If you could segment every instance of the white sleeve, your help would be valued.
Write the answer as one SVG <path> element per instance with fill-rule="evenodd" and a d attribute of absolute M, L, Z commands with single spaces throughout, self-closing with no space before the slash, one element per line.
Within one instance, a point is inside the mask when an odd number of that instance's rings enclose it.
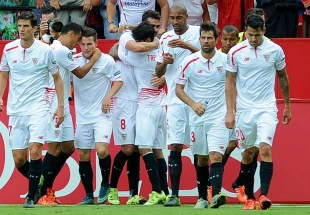
<path fill-rule="evenodd" d="M 163 47 L 162 43 L 163 45 L 163 41 L 164 40 L 160 39 L 159 44 L 160 44 L 159 46 L 157 55 L 155 60 L 160 63 L 164 63 L 163 62 L 164 51 Z"/>
<path fill-rule="evenodd" d="M 48 70 L 52 75 L 56 74 L 59 70 L 59 68 L 54 55 L 52 50 L 50 49 L 49 49 L 46 54 L 47 56 L 47 64 Z"/>
<path fill-rule="evenodd" d="M 235 53 L 230 50 L 228 54 L 227 55 L 226 70 L 229 72 L 237 72 L 238 69 L 237 64 L 237 57 Z"/>
<path fill-rule="evenodd" d="M 285 55 L 282 48 L 280 46 L 277 54 L 277 58 L 275 64 L 276 70 L 282 70 L 286 65 L 285 59 Z"/>
<path fill-rule="evenodd" d="M 1 57 L 0 71 L 7 72 L 11 71 L 10 70 L 6 57 L 6 51 L 3 51 L 2 58 Z M 5 48 L 4 50 L 6 50 Z"/>
<path fill-rule="evenodd" d="M 184 66 L 188 64 L 183 60 L 178 70 L 177 75 L 175 81 L 176 84 L 186 85 L 187 83 L 190 71 L 188 68 L 188 66 Z"/>
<path fill-rule="evenodd" d="M 105 75 L 109 78 L 111 82 L 118 81 L 122 81 L 122 78 L 121 73 L 116 64 L 114 60 L 111 56 L 107 56 L 107 59 L 104 59 L 109 62 L 107 62 L 105 68 L 103 70 Z"/>
<path fill-rule="evenodd" d="M 71 72 L 72 71 L 78 67 L 80 66 L 75 62 L 73 58 L 72 53 L 69 49 L 64 49 L 66 48 L 61 49 L 59 48 L 54 50 L 54 55 L 59 66 L 65 68 Z"/>

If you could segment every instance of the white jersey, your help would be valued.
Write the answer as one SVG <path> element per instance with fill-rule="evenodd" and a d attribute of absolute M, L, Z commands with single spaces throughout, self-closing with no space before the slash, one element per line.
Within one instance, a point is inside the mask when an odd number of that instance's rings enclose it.
<path fill-rule="evenodd" d="M 252 47 L 247 40 L 240 43 L 235 46 L 229 51 L 227 61 L 227 71 L 237 73 L 236 80 L 236 86 L 238 94 L 237 97 L 237 111 L 261 108 L 276 108 L 276 100 L 274 88 L 275 86 L 275 78 L 276 70 L 282 70 L 286 65 L 284 52 L 280 46 L 271 41 L 264 39 L 263 43 L 256 48 Z"/>
<path fill-rule="evenodd" d="M 86 74 L 86 76 L 80 79 L 73 75 L 74 90 L 75 100 L 76 122 L 78 124 L 86 124 L 93 123 L 97 122 L 102 114 L 102 103 L 106 95 L 111 89 L 111 82 L 116 81 L 121 81 L 121 73 L 116 66 L 114 59 L 110 56 L 106 54 L 102 54 L 101 56 L 91 69 L 91 71 Z M 89 61 L 80 53 L 76 55 L 75 54 L 74 59 L 81 68 Z M 112 112 L 113 108 L 113 104 L 112 102 L 110 109 Z"/>
<path fill-rule="evenodd" d="M 49 91 L 48 87 L 49 79 L 49 74 L 53 74 L 57 73 L 59 69 L 52 51 L 48 45 L 44 44 L 37 40 L 34 40 L 34 42 L 29 48 L 25 49 L 21 46 L 21 41 L 18 39 L 5 45 L 3 52 L 0 68 L 0 71 L 5 72 L 10 72 L 9 81 L 10 79 L 7 109 L 7 115 L 16 115 L 25 116 L 34 114 L 39 109 L 49 109 L 49 101 L 48 103 Z"/>
<path fill-rule="evenodd" d="M 186 57 L 192 54 L 191 50 L 175 47 L 177 48 L 173 48 L 168 46 L 168 42 L 173 39 L 181 39 L 200 49 L 201 47 L 199 40 L 200 34 L 200 26 L 192 26 L 190 24 L 188 29 L 185 33 L 181 35 L 177 35 L 174 30 L 166 32 L 161 36 L 160 41 L 160 45 L 158 50 L 158 54 L 156 58 L 156 62 L 163 63 L 163 55 L 168 52 L 174 56 L 174 64 L 168 64 L 166 70 L 165 79 L 166 77 L 166 82 L 168 87 L 167 102 L 168 105 L 177 104 L 184 104 L 175 94 L 175 79 L 177 75 L 177 72 L 182 61 Z"/>
<path fill-rule="evenodd" d="M 129 41 L 134 40 L 132 36 L 131 30 L 126 32 L 121 35 L 119 42 L 118 53 L 119 58 L 123 61 L 117 61 L 116 63 L 119 69 L 122 73 L 122 78 L 124 83 L 122 87 L 115 96 L 116 97 L 121 98 L 132 101 L 137 101 L 138 99 L 138 88 L 136 79 L 134 73 L 134 69 L 126 59 L 124 56 L 126 55 L 128 51 L 126 48 L 126 43 Z"/>
<path fill-rule="evenodd" d="M 127 61 L 131 63 L 132 66 L 134 66 L 134 72 L 138 85 L 138 90 L 139 94 L 138 101 L 138 107 L 144 107 L 161 106 L 165 105 L 166 93 L 162 86 L 155 86 L 151 84 L 151 80 L 155 75 L 156 60 L 157 50 L 150 50 L 152 51 L 142 53 L 138 53 L 130 51 L 124 56 Z"/>
<path fill-rule="evenodd" d="M 149 10 L 155 10 L 155 0 L 118 0 L 118 4 L 120 9 L 120 21 L 119 25 L 125 25 L 123 24 L 130 25 L 137 25 L 141 23 L 141 18 L 144 12 L 148 11 Z"/>
<path fill-rule="evenodd" d="M 67 48 L 67 47 L 62 45 L 60 41 L 56 40 L 54 40 L 50 47 L 52 48 L 56 61 L 59 66 L 59 70 L 61 74 L 63 80 L 64 88 L 64 111 L 65 115 L 69 114 L 70 113 L 68 97 L 69 97 L 70 80 L 70 76 L 71 72 L 79 66 L 73 59 L 72 55 L 72 51 Z M 55 111 L 58 105 L 58 101 L 57 96 L 54 96 L 52 102 L 51 108 L 51 112 Z M 55 86 L 53 81 L 51 77 L 50 78 L 50 88 L 55 88 Z"/>
<path fill-rule="evenodd" d="M 203 12 L 203 10 L 202 5 L 205 0 L 168 0 L 169 7 L 171 8 L 171 6 L 177 3 L 181 3 L 182 4 L 186 7 L 188 16 L 187 22 L 189 25 L 193 25 L 200 26 L 203 20 L 202 18 Z M 173 29 L 171 25 L 169 27 L 169 31 L 171 28 L 171 30 Z"/>
<path fill-rule="evenodd" d="M 180 68 L 178 72 L 178 77 L 176 80 L 177 84 L 187 85 L 187 94 L 193 101 L 205 104 L 206 108 L 205 112 L 202 116 L 198 116 L 193 110 L 190 111 L 190 115 L 189 119 L 190 126 L 202 125 L 208 122 L 224 122 L 224 118 L 226 114 L 225 82 L 226 80 L 226 70 L 225 70 L 227 58 L 226 54 L 216 51 L 215 55 L 209 60 L 203 57 L 200 51 L 185 58 L 182 62 Z"/>

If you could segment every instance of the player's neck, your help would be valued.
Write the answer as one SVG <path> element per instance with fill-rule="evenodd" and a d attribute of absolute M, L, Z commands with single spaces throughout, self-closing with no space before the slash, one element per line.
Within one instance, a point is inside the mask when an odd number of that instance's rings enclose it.
<path fill-rule="evenodd" d="M 178 32 L 174 32 L 178 35 L 181 35 L 185 33 L 189 28 L 189 27 L 187 24 L 186 26 L 183 30 L 182 28 L 182 31 Z"/>
<path fill-rule="evenodd" d="M 30 47 L 31 47 L 35 40 L 34 36 L 33 38 L 32 38 L 28 40 L 21 40 L 21 46 L 25 49 L 29 48 Z"/>
<path fill-rule="evenodd" d="M 209 60 L 214 56 L 216 52 L 214 48 L 213 51 L 211 53 L 207 53 L 203 51 L 201 51 L 202 56 L 207 59 Z"/>

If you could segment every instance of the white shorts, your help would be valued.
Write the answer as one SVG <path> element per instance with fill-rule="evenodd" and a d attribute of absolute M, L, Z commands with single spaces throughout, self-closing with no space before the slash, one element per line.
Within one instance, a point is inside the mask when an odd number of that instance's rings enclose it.
<path fill-rule="evenodd" d="M 229 129 L 229 142 L 232 141 L 236 141 L 237 140 L 236 135 L 235 129 Z"/>
<path fill-rule="evenodd" d="M 120 98 L 114 98 L 114 111 L 112 120 L 113 124 L 114 144 L 117 145 L 121 145 L 134 144 L 135 142 L 135 129 L 136 119 L 137 103 L 136 101 L 132 101 Z"/>
<path fill-rule="evenodd" d="M 38 111 L 32 115 L 23 116 L 9 115 L 9 143 L 12 150 L 25 149 L 29 148 L 29 143 L 39 143 L 44 144 L 45 140 L 46 132 L 49 120 L 49 111 L 48 110 L 44 111 Z"/>
<path fill-rule="evenodd" d="M 110 143 L 110 141 L 112 133 L 112 117 L 107 115 L 101 115 L 97 122 L 93 123 L 83 124 L 77 124 L 76 128 L 75 139 L 75 147 L 81 149 L 91 149 L 95 148 L 95 143 Z"/>
<path fill-rule="evenodd" d="M 46 142 L 50 143 L 57 142 L 70 141 L 74 140 L 74 129 L 73 125 L 72 118 L 71 114 L 69 114 L 65 115 L 63 123 L 57 128 L 55 127 L 56 123 L 54 119 L 53 121 L 52 118 L 53 114 L 50 114 L 50 123 L 49 123 L 46 135 Z"/>
<path fill-rule="evenodd" d="M 236 119 L 236 134 L 238 142 L 239 147 L 242 152 L 246 149 L 256 146 L 256 147 L 260 147 L 260 143 L 264 142 L 272 146 L 273 141 L 276 128 L 278 122 L 277 115 L 277 111 L 273 109 L 264 109 L 260 110 L 254 110 L 241 112 L 237 112 Z"/>
<path fill-rule="evenodd" d="M 189 123 L 189 110 L 186 104 L 174 104 L 173 105 L 169 105 L 167 108 L 167 123 L 168 139 L 168 143 L 169 145 L 174 144 L 186 144 L 188 147 L 190 144 L 190 131 L 188 121 Z"/>
<path fill-rule="evenodd" d="M 229 135 L 229 129 L 227 129 L 224 122 L 221 122 L 217 123 L 212 123 L 214 124 L 207 123 L 203 125 L 195 126 L 191 126 L 190 130 L 192 155 L 196 155 L 194 154 L 201 155 L 208 155 L 210 151 L 211 152 L 218 152 L 222 154 L 224 154 L 226 149 L 228 145 Z"/>
<path fill-rule="evenodd" d="M 156 107 L 143 107 L 137 109 L 136 118 L 136 134 L 135 145 L 140 146 L 149 146 L 154 149 L 161 149 L 165 148 L 166 144 L 166 109 L 162 106 Z"/>

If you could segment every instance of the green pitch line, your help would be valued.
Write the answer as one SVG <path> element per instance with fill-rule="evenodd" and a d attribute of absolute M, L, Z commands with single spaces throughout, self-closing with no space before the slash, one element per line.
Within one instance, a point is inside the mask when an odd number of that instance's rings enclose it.
<path fill-rule="evenodd" d="M 87 206 L 65 205 L 61 205 L 52 207 L 38 206 L 33 209 L 26 209 L 22 208 L 22 205 L 0 205 L 0 214 L 7 215 L 44 215 L 48 214 L 67 215 L 128 215 L 206 215 L 210 214 L 215 215 L 247 215 L 251 214 L 268 215 L 310 215 L 310 205 L 273 205 L 271 209 L 267 211 L 243 211 L 242 209 L 243 205 L 227 205 L 223 206 L 218 209 L 193 209 L 194 205 L 184 205 L 177 207 L 168 208 L 161 205 L 153 206 L 130 206 L 122 205 L 118 206 L 102 205 Z"/>

